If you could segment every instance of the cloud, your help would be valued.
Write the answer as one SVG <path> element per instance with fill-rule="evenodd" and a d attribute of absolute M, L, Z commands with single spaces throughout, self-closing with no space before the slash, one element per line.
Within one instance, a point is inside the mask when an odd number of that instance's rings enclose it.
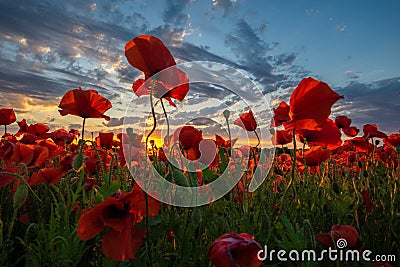
<path fill-rule="evenodd" d="M 213 5 L 211 9 L 211 10 L 222 9 L 224 13 L 224 15 L 222 16 L 226 17 L 232 9 L 236 3 L 238 1 L 236 0 L 213 0 Z"/>
<path fill-rule="evenodd" d="M 356 80 L 360 78 L 361 76 L 361 72 L 357 72 L 352 70 L 348 70 L 344 73 L 345 75 L 347 80 Z"/>
<path fill-rule="evenodd" d="M 162 16 L 164 23 L 168 25 L 170 24 L 181 27 L 188 24 L 190 19 L 190 16 L 186 13 L 183 12 L 187 5 L 191 2 L 193 1 L 190 0 L 169 0 L 171 1 L 166 1 L 167 5 L 162 14 Z"/>
<path fill-rule="evenodd" d="M 234 31 L 226 35 L 225 43 L 231 50 L 238 60 L 238 64 L 243 69 L 247 71 L 253 75 L 256 81 L 264 87 L 267 87 L 280 82 L 298 77 L 307 72 L 304 68 L 296 65 L 294 63 L 297 57 L 295 53 L 284 53 L 271 56 L 272 51 L 280 44 L 276 42 L 270 43 L 265 42 L 260 36 L 257 29 L 252 27 L 245 19 L 239 19 L 236 24 Z"/>
<path fill-rule="evenodd" d="M 369 123 L 374 123 L 378 125 L 379 129 L 388 133 L 396 132 L 399 130 L 400 120 L 400 96 L 399 92 L 400 84 L 400 77 L 390 79 L 382 80 L 368 84 L 353 82 L 343 88 L 334 89 L 340 94 L 344 95 L 344 99 L 339 101 L 335 106 L 334 116 L 341 115 L 346 115 L 352 118 L 354 124 L 362 128 L 363 125 Z"/>

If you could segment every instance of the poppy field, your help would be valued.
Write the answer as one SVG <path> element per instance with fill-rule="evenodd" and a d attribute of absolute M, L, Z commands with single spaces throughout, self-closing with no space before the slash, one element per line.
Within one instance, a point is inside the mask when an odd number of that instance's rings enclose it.
<path fill-rule="evenodd" d="M 112 109 L 112 103 L 93 89 L 70 89 L 62 98 L 58 107 L 60 116 L 77 116 L 82 118 L 82 127 L 78 129 L 53 129 L 42 123 L 30 124 L 10 107 L 0 107 L 0 125 L 4 130 L 0 142 L 0 266 L 214 266 L 218 267 L 297 266 L 400 266 L 400 169 L 399 165 L 400 145 L 400 133 L 385 133 L 375 124 L 366 124 L 359 128 L 353 125 L 350 117 L 345 114 L 331 117 L 331 109 L 343 98 L 327 84 L 310 77 L 302 79 L 292 93 L 288 103 L 283 101 L 273 109 L 271 124 L 273 154 L 265 180 L 255 191 L 248 190 L 250 183 L 260 165 L 263 149 L 260 142 L 261 130 L 252 110 L 246 110 L 238 117 L 233 117 L 228 110 L 223 115 L 229 128 L 237 127 L 243 129 L 254 139 L 251 145 L 243 146 L 229 133 L 225 136 L 205 136 L 200 128 L 189 125 L 182 125 L 163 138 L 164 142 L 161 146 L 154 139 L 156 120 L 153 101 L 159 101 L 167 121 L 169 116 L 164 104 L 175 108 L 178 101 L 183 101 L 190 90 L 190 80 L 184 71 L 179 69 L 173 56 L 160 39 L 147 35 L 141 35 L 128 42 L 125 47 L 125 57 L 130 65 L 143 73 L 144 79 L 132 80 L 132 93 L 139 97 L 150 96 L 150 110 L 154 125 L 143 137 L 130 128 L 123 132 L 101 132 L 91 140 L 85 132 L 85 122 L 92 119 L 111 120 L 106 111 Z M 223 197 L 205 205 L 181 207 L 159 201 L 159 194 L 165 194 L 171 198 L 178 197 L 171 192 L 149 192 L 146 187 L 153 183 L 150 169 L 154 170 L 166 181 L 184 188 L 201 187 L 212 198 L 214 192 L 207 187 L 218 179 L 226 169 L 232 177 L 239 174 L 241 180 Z M 347 260 L 340 258 L 319 257 L 321 251 L 329 249 L 360 252 L 370 251 L 369 259 Z M 316 251 L 316 258 L 302 258 L 304 249 Z M 7 126 L 18 124 L 18 132 L 9 132 Z M 286 251 L 285 256 L 277 254 L 278 250 Z M 167 69 L 169 75 L 157 75 Z M 339 247 L 339 240 L 345 241 L 345 246 Z M 233 159 L 240 159 L 240 164 L 232 163 Z M 267 246 L 268 252 L 258 253 Z M 192 165 L 184 165 L 191 161 L 197 163 Z"/>

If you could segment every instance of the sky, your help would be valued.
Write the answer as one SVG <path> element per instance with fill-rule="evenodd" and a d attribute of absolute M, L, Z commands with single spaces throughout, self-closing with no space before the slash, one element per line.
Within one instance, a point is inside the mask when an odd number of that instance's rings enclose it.
<path fill-rule="evenodd" d="M 312 77 L 325 82 L 345 98 L 334 104 L 332 116 L 346 115 L 353 119 L 353 125 L 360 127 L 367 123 L 376 123 L 381 130 L 389 134 L 400 130 L 400 17 L 398 13 L 400 2 L 394 1 L 324 1 L 302 0 L 290 1 L 268 0 L 185 0 L 127 1 L 123 0 L 85 1 L 76 0 L 68 1 L 0 1 L 0 107 L 14 108 L 18 122 L 24 118 L 30 123 L 46 123 L 53 130 L 60 128 L 81 128 L 82 119 L 72 116 L 63 117 L 57 112 L 61 98 L 68 90 L 80 87 L 84 89 L 94 89 L 111 101 L 114 107 L 105 113 L 112 120 L 92 119 L 87 120 L 86 131 L 120 131 L 125 117 L 145 127 L 152 121 L 142 119 L 149 115 L 148 105 L 144 99 L 135 98 L 130 85 L 142 74 L 129 65 L 124 55 L 124 46 L 128 41 L 141 34 L 151 34 L 161 39 L 170 50 L 178 63 L 185 63 L 193 61 L 211 61 L 237 69 L 256 84 L 268 101 L 264 108 L 265 112 L 258 110 L 258 118 L 263 118 L 266 126 L 270 110 L 282 101 L 288 101 L 291 93 L 302 78 Z M 203 131 L 218 132 L 223 119 L 222 109 L 228 107 L 233 109 L 232 120 L 242 112 L 247 111 L 238 98 L 223 90 L 202 86 L 193 86 L 185 101 L 179 103 L 178 108 L 166 107 L 176 122 L 184 123 L 182 118 L 195 118 L 193 124 L 206 126 Z M 163 117 L 159 106 L 156 114 L 161 122 Z M 18 128 L 16 124 L 8 128 L 12 131 Z"/>

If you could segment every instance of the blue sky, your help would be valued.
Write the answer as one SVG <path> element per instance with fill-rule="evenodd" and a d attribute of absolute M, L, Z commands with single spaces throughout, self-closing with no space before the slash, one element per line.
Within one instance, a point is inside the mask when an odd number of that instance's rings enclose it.
<path fill-rule="evenodd" d="M 162 39 L 179 62 L 205 60 L 223 63 L 247 72 L 259 86 L 265 95 L 271 95 L 272 105 L 282 100 L 287 100 L 294 86 L 304 77 L 311 76 L 326 82 L 346 98 L 334 106 L 333 115 L 348 115 L 359 128 L 365 123 L 376 123 L 380 129 L 389 133 L 397 131 L 400 127 L 400 54 L 398 50 L 400 46 L 400 18 L 397 13 L 400 7 L 399 1 L 285 1 L 215 0 L 127 1 L 122 0 L 106 1 L 0 1 L 0 89 L 1 107 L 15 107 L 18 121 L 26 118 L 29 123 L 42 122 L 56 128 L 69 126 L 79 128 L 81 120 L 72 116 L 62 117 L 57 112 L 57 107 L 62 96 L 67 90 L 81 86 L 85 89 L 93 88 L 110 99 L 114 107 L 107 114 L 113 118 L 109 123 L 99 120 L 88 120 L 88 129 L 106 131 L 120 128 L 128 100 L 133 95 L 129 85 L 141 74 L 128 64 L 123 53 L 124 44 L 139 34 L 152 34 Z M 204 103 L 204 108 L 211 110 L 208 103 Z"/>

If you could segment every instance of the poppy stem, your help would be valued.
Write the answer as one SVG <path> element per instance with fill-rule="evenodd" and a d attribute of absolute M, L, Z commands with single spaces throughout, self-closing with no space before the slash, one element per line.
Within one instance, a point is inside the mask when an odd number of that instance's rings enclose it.
<path fill-rule="evenodd" d="M 170 148 L 170 129 L 168 117 L 166 112 L 165 107 L 163 103 L 163 99 L 161 97 L 160 101 L 161 99 L 161 104 L 167 124 L 167 144 L 169 150 Z"/>
<path fill-rule="evenodd" d="M 254 130 L 254 132 L 257 138 L 258 142 L 256 146 L 257 148 L 260 144 L 260 139 L 258 134 L 256 130 Z"/>
<path fill-rule="evenodd" d="M 149 206 L 148 195 L 145 191 L 145 204 L 146 212 L 145 221 L 146 229 L 147 233 L 146 244 L 147 253 L 149 266 L 152 266 L 152 259 L 151 255 L 150 244 L 151 240 L 150 235 L 149 214 Z M 153 101 L 153 90 L 155 82 L 152 79 L 152 84 L 150 90 L 150 102 L 153 119 L 153 126 L 151 130 L 146 137 L 145 149 L 146 153 L 146 158 L 148 157 L 147 152 L 148 154 L 148 144 L 150 136 L 152 135 L 156 128 L 157 123 L 156 122 L 156 118 Z M 147 189 L 147 182 L 145 185 L 145 189 Z"/>
<path fill-rule="evenodd" d="M 295 176 L 295 171 L 297 163 L 296 161 L 297 159 L 296 152 L 297 154 L 296 139 L 295 130 L 293 130 L 293 156 L 292 173 L 292 181 L 294 180 Z"/>
<path fill-rule="evenodd" d="M 7 125 L 4 125 L 5 128 L 4 137 L 6 137 L 7 129 Z"/>
<path fill-rule="evenodd" d="M 86 118 L 83 118 L 82 133 L 82 140 L 81 138 L 83 144 L 84 141 L 84 136 L 85 124 Z"/>

